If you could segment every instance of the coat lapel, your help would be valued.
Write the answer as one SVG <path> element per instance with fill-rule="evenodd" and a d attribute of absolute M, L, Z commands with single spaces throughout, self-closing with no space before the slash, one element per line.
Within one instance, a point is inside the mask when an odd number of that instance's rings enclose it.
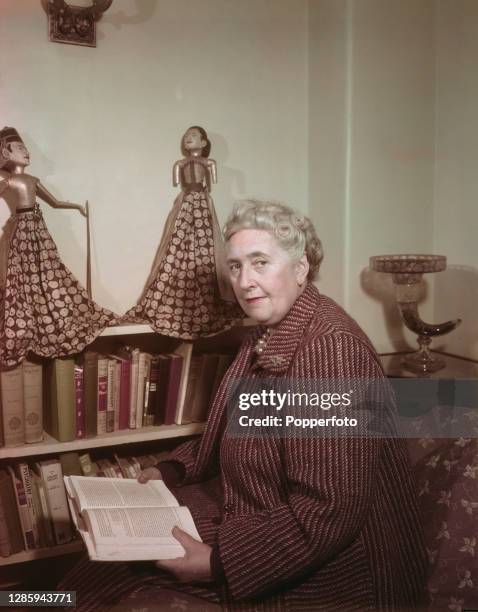
<path fill-rule="evenodd" d="M 310 282 L 296 301 L 287 315 L 273 331 L 262 353 L 258 356 L 253 365 L 253 370 L 261 369 L 276 376 L 287 372 L 299 345 L 304 336 L 305 331 L 314 315 L 316 315 L 319 303 L 320 295 L 318 289 Z"/>

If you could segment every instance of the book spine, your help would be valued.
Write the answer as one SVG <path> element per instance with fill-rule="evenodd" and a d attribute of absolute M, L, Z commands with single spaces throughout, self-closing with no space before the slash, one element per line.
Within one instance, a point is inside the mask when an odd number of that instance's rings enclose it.
<path fill-rule="evenodd" d="M 150 386 L 151 366 L 152 357 L 150 354 L 146 354 L 145 358 L 144 379 L 143 405 L 142 422 L 142 426 L 148 426 L 149 402 L 149 390 Z"/>
<path fill-rule="evenodd" d="M 97 397 L 98 389 L 98 353 L 86 351 L 84 358 L 84 399 L 86 436 L 96 436 L 97 432 L 97 409 L 98 401 Z"/>
<path fill-rule="evenodd" d="M 115 411 L 115 374 L 116 362 L 112 359 L 107 359 L 107 384 L 106 429 L 107 432 L 111 432 L 114 431 Z"/>
<path fill-rule="evenodd" d="M 143 426 L 149 426 L 154 425 L 154 420 L 155 416 L 154 411 L 156 403 L 156 399 L 158 388 L 160 362 L 159 358 L 156 356 L 151 359 L 148 390 L 147 397 L 145 393 L 145 408 L 143 416 Z"/>
<path fill-rule="evenodd" d="M 182 365 L 179 385 L 177 402 L 175 416 L 175 422 L 180 425 L 183 421 L 183 416 L 186 393 L 189 371 L 192 355 L 192 350 L 193 346 L 191 342 L 183 342 L 174 350 L 174 354 L 179 355 L 182 359 Z"/>
<path fill-rule="evenodd" d="M 27 502 L 28 509 L 34 540 L 34 544 L 36 548 L 40 546 L 39 532 L 37 515 L 35 509 L 33 497 L 32 485 L 30 472 L 28 464 L 22 462 L 18 466 L 18 468 L 23 485 Z"/>
<path fill-rule="evenodd" d="M 97 476 L 97 468 L 96 463 L 91 460 L 89 453 L 85 453 L 79 456 L 79 460 L 81 468 L 82 474 L 85 476 Z"/>
<path fill-rule="evenodd" d="M 182 357 L 178 355 L 173 355 L 171 362 L 167 395 L 166 402 L 164 424 L 169 425 L 174 424 L 176 416 L 176 412 L 178 403 L 179 391 L 181 380 L 182 363 L 183 361 Z"/>
<path fill-rule="evenodd" d="M 45 489 L 45 484 L 39 475 L 34 472 L 32 474 L 33 487 L 36 487 L 39 503 L 39 517 L 41 528 L 40 530 L 44 538 L 45 546 L 53 546 L 55 542 L 52 524 L 48 506 L 47 495 Z"/>
<path fill-rule="evenodd" d="M 159 363 L 159 375 L 157 387 L 156 402 L 154 412 L 154 424 L 159 425 L 164 424 L 165 410 L 166 409 L 167 395 L 169 383 L 169 379 L 171 360 L 171 355 L 158 355 Z"/>
<path fill-rule="evenodd" d="M 71 441 L 75 439 L 76 431 L 76 418 L 75 397 L 74 374 L 74 360 L 71 358 L 56 358 L 51 361 L 47 369 L 49 374 L 46 386 L 50 385 L 49 394 L 50 400 L 48 405 L 45 405 L 46 412 L 44 422 L 45 430 L 56 439 L 61 442 Z"/>
<path fill-rule="evenodd" d="M 9 473 L 4 470 L 0 470 L 0 498 L 3 508 L 7 526 L 10 543 L 11 555 L 24 550 L 25 545 L 22 526 L 20 520 L 16 495 L 13 485 L 12 479 Z"/>
<path fill-rule="evenodd" d="M 61 544 L 68 542 L 72 539 L 72 533 L 69 513 L 61 469 L 60 462 L 55 460 L 41 462 L 38 464 L 42 479 L 45 485 L 49 511 L 52 522 L 56 543 Z"/>
<path fill-rule="evenodd" d="M 121 387 L 121 362 L 115 360 L 114 379 L 114 429 L 115 431 L 119 429 L 120 413 Z"/>
<path fill-rule="evenodd" d="M 32 443 L 43 441 L 43 401 L 42 378 L 42 364 L 24 361 L 22 365 L 24 417 L 25 429 L 25 443 Z"/>
<path fill-rule="evenodd" d="M 129 428 L 136 429 L 136 409 L 138 390 L 138 378 L 139 356 L 140 350 L 135 348 L 132 352 L 131 379 L 130 382 L 130 394 L 129 417 Z"/>
<path fill-rule="evenodd" d="M 86 418 L 85 409 L 84 386 L 84 365 L 75 364 L 74 376 L 75 392 L 76 425 L 76 438 L 79 439 L 84 438 L 86 434 Z"/>
<path fill-rule="evenodd" d="M 136 408 L 136 428 L 141 428 L 143 423 L 144 400 L 145 384 L 146 356 L 146 352 L 140 352 L 139 356 L 138 369 L 137 393 Z"/>
<path fill-rule="evenodd" d="M 6 513 L 4 509 L 2 500 L 0 497 L 0 556 L 5 557 L 9 557 L 12 553 L 10 539 L 9 535 L 7 522 Z"/>
<path fill-rule="evenodd" d="M 98 358 L 97 397 L 97 434 L 105 434 L 107 430 L 107 399 L 108 377 L 108 359 L 104 358 Z"/>
<path fill-rule="evenodd" d="M 131 387 L 131 362 L 128 358 L 121 362 L 120 402 L 119 415 L 119 429 L 125 429 L 129 427 L 129 411 Z"/>
<path fill-rule="evenodd" d="M 7 447 L 24 444 L 25 440 L 24 410 L 23 401 L 23 386 L 22 367 L 20 366 L 12 370 L 1 372 L 0 377 L 0 384 L 2 400 L 2 410 L 4 445 Z"/>
<path fill-rule="evenodd" d="M 24 488 L 23 483 L 16 475 L 12 467 L 8 466 L 7 468 L 11 478 L 14 490 L 17 507 L 21 525 L 24 544 L 24 548 L 27 550 L 35 548 L 35 544 L 28 504 Z"/>

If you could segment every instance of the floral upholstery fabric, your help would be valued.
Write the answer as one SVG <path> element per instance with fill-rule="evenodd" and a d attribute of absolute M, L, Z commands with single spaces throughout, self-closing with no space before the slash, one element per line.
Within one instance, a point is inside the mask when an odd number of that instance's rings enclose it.
<path fill-rule="evenodd" d="M 414 467 L 418 485 L 419 500 L 423 517 L 430 565 L 428 588 L 431 600 L 429 610 L 436 612 L 441 611 L 464 612 L 468 610 L 478 609 L 478 438 L 466 438 L 434 440 L 425 438 L 420 440 L 409 440 L 409 446 L 412 455 L 421 449 L 427 453 L 419 459 Z"/>

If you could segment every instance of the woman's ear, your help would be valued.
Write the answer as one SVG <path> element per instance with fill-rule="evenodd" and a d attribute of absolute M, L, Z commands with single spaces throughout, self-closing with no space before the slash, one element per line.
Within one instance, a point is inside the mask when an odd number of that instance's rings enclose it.
<path fill-rule="evenodd" d="M 302 286 L 306 280 L 310 268 L 309 263 L 305 254 L 296 262 L 295 266 L 297 282 L 299 286 Z"/>
<path fill-rule="evenodd" d="M 10 159 L 10 150 L 6 147 L 2 147 L 1 153 L 1 157 L 2 157 L 7 160 Z"/>

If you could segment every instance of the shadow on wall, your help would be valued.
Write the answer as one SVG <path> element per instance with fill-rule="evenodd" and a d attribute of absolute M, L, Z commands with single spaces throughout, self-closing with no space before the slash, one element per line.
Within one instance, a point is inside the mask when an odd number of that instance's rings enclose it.
<path fill-rule="evenodd" d="M 152 17 L 158 5 L 157 0 L 137 0 L 134 2 L 136 11 L 132 14 L 126 14 L 123 10 L 115 11 L 115 7 L 114 3 L 101 19 L 102 23 L 107 23 L 112 25 L 117 29 L 121 29 L 123 26 L 134 25 L 146 22 Z M 97 38 L 104 38 L 104 36 L 97 31 Z"/>
<path fill-rule="evenodd" d="M 448 336 L 436 340 L 436 350 L 443 350 L 473 359 L 478 360 L 478 269 L 470 266 L 449 265 L 446 271 L 436 275 L 434 317 L 438 320 L 458 317 L 462 319 L 462 324 Z"/>

